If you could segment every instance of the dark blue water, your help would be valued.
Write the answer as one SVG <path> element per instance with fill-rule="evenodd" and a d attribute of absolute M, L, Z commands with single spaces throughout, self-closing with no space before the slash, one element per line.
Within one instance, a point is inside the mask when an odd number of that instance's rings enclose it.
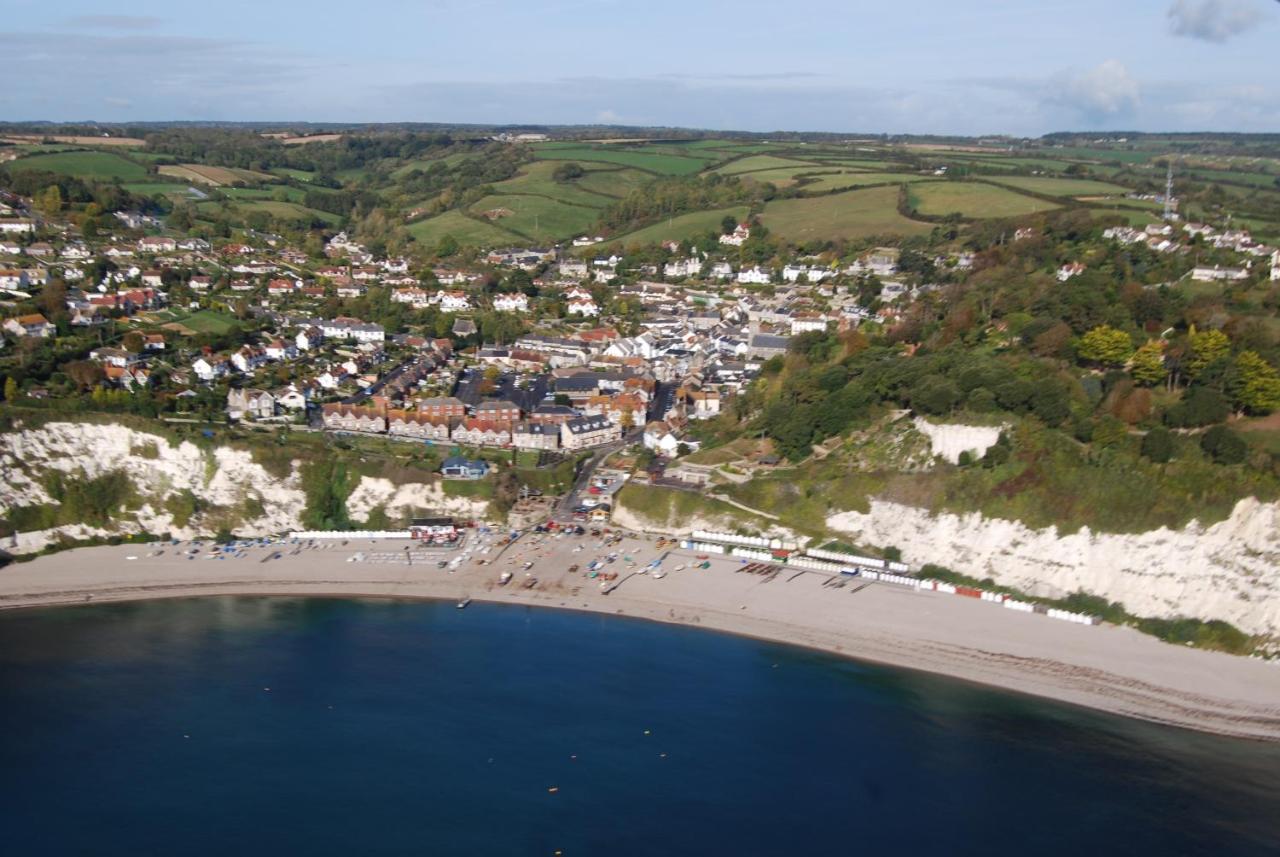
<path fill-rule="evenodd" d="M 892 855 L 1280 854 L 1280 749 L 1137 723 L 922 675 L 879 668 L 756 641 L 623 619 L 477 604 L 462 612 L 447 604 L 248 598 L 223 598 L 0 613 L 0 848 L 13 855 L 477 854 L 482 855 Z"/>

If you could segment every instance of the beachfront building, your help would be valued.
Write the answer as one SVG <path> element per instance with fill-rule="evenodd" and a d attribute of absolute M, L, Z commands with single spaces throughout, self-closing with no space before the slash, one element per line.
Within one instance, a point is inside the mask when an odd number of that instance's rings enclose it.
<path fill-rule="evenodd" d="M 452 456 L 444 461 L 441 466 L 441 473 L 445 478 L 452 479 L 479 480 L 486 476 L 489 470 L 489 464 L 485 461 L 477 459 L 473 460 L 460 456 Z"/>
<path fill-rule="evenodd" d="M 586 416 L 568 420 L 560 426 L 560 445 L 567 450 L 577 450 L 606 444 L 619 440 L 622 434 L 620 426 L 612 422 L 604 415 Z"/>

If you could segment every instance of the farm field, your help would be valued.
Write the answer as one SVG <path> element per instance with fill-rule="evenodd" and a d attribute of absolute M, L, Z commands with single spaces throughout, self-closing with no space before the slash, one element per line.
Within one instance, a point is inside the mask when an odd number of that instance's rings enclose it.
<path fill-rule="evenodd" d="M 628 168 L 592 170 L 574 182 L 580 189 L 611 197 L 621 197 L 633 189 L 653 179 L 651 174 Z"/>
<path fill-rule="evenodd" d="M 553 240 L 569 238 L 589 230 L 599 217 L 598 209 L 575 205 L 533 194 L 495 194 L 483 198 L 469 208 L 469 214 L 475 217 L 483 216 L 487 212 L 505 212 L 499 216 L 486 220 L 536 240 Z"/>
<path fill-rule="evenodd" d="M 176 183 L 152 182 L 123 183 L 124 189 L 132 193 L 142 196 L 154 196 L 158 195 L 169 196 L 176 196 L 188 198 L 196 198 L 191 194 L 189 185 Z"/>
<path fill-rule="evenodd" d="M 477 157 L 476 153 L 464 152 L 457 152 L 441 158 L 410 160 L 391 172 L 392 178 L 400 178 L 415 170 L 421 170 L 425 171 L 435 164 L 442 163 L 447 167 L 451 167 L 468 159 Z"/>
<path fill-rule="evenodd" d="M 935 216 L 944 216 L 955 213 L 968 218 L 991 218 L 1020 216 L 1055 209 L 1058 205 L 1019 194 L 1011 190 L 988 184 L 968 182 L 933 182 L 913 186 L 910 192 L 912 205 L 919 213 Z"/>
<path fill-rule="evenodd" d="M 719 232 L 721 220 L 727 215 L 739 220 L 745 219 L 747 212 L 747 206 L 737 206 L 729 208 L 688 213 L 629 233 L 611 238 L 611 242 L 617 241 L 625 245 L 657 243 L 670 240 L 676 241 L 703 236 L 710 232 Z"/>
<path fill-rule="evenodd" d="M 1115 184 L 1083 179 L 1040 177 L 1008 176 L 990 179 L 998 184 L 1049 196 L 1076 197 L 1090 195 L 1124 195 L 1129 189 Z"/>
<path fill-rule="evenodd" d="M 790 169 L 794 171 L 800 171 L 818 169 L 820 165 L 810 161 L 778 157 L 771 155 L 753 155 L 742 159 L 733 161 L 718 167 L 713 171 L 726 175 L 736 175 L 769 170 Z"/>
<path fill-rule="evenodd" d="M 175 166 L 162 166 L 157 169 L 160 174 L 209 184 L 214 186 L 229 185 L 240 183 L 255 183 L 265 181 L 273 181 L 276 177 L 266 173 L 260 173 L 249 170 L 215 167 L 197 164 L 182 164 Z"/>
<path fill-rule="evenodd" d="M 431 218 L 411 224 L 405 229 L 417 241 L 432 247 L 447 235 L 451 235 L 455 241 L 462 245 L 477 247 L 495 247 L 518 243 L 522 239 L 514 233 L 482 221 L 471 218 L 455 210 L 451 210 Z"/>
<path fill-rule="evenodd" d="M 296 203 L 265 200 L 241 199 L 230 204 L 231 209 L 241 217 L 245 217 L 254 212 L 263 212 L 275 219 L 308 224 L 318 220 L 331 225 L 338 223 L 341 218 L 331 213 L 309 208 Z M 203 218 L 215 217 L 221 203 L 215 201 L 197 203 L 196 209 Z"/>
<path fill-rule="evenodd" d="M 897 184 L 930 181 L 936 180 L 934 177 L 912 173 L 863 172 L 849 172 L 845 173 L 816 176 L 812 181 L 806 181 L 801 187 L 802 191 L 816 193 L 842 189 L 865 187 L 889 183 Z"/>
<path fill-rule="evenodd" d="M 297 169 L 281 167 L 272 168 L 270 172 L 280 177 L 289 178 L 304 182 L 310 182 L 314 177 L 314 173 Z"/>
<path fill-rule="evenodd" d="M 49 139 L 58 143 L 79 146 L 123 147 L 145 147 L 146 141 L 140 138 L 120 137 L 55 135 L 51 136 L 33 135 L 9 135 L 0 139 L 23 143 L 30 143 L 39 144 L 42 140 Z"/>
<path fill-rule="evenodd" d="M 35 155 L 21 158 L 11 163 L 10 170 L 40 170 L 92 179 L 118 179 L 135 182 L 145 180 L 148 174 L 145 167 L 114 153 L 91 151 L 66 151 L 54 153 Z"/>
<path fill-rule="evenodd" d="M 544 150 L 540 147 L 535 148 L 535 156 L 541 160 L 571 160 L 581 162 L 611 163 L 635 168 L 662 175 L 689 175 L 701 171 L 707 162 L 701 158 L 633 149 L 579 146 L 580 147 Z"/>
<path fill-rule="evenodd" d="M 794 186 L 801 178 L 811 174 L 832 173 L 836 168 L 819 166 L 796 167 L 750 172 L 735 176 L 743 182 L 771 183 L 780 188 Z"/>
<path fill-rule="evenodd" d="M 530 163 L 521 168 L 521 173 L 513 178 L 492 185 L 496 194 L 535 194 L 573 204 L 595 208 L 602 208 L 613 200 L 579 187 L 577 182 L 556 182 L 552 177 L 553 172 L 563 163 L 554 161 Z M 582 164 L 583 168 L 590 174 L 600 166 L 593 164 Z"/>
<path fill-rule="evenodd" d="M 902 162 L 845 155 L 832 155 L 816 153 L 810 156 L 811 160 L 824 166 L 836 166 L 842 169 L 849 170 L 884 171 L 896 171 L 907 167 Z"/>
<path fill-rule="evenodd" d="M 767 203 L 761 220 L 771 231 L 789 240 L 802 241 L 815 239 L 828 240 L 886 235 L 908 235 L 927 234 L 933 228 L 931 224 L 910 220 L 897 212 L 898 186 L 885 186 L 814 198 L 779 200 Z"/>
<path fill-rule="evenodd" d="M 179 312 L 164 312 L 150 315 L 157 320 L 168 320 L 163 326 L 173 329 L 181 328 L 192 333 L 209 333 L 217 335 L 227 332 L 236 322 L 234 317 L 217 311 L 205 309 L 189 315 Z"/>

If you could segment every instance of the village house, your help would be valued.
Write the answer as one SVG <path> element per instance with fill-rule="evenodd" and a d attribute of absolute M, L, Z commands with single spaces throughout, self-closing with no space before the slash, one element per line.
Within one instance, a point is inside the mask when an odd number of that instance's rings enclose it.
<path fill-rule="evenodd" d="M 453 430 L 451 437 L 453 443 L 474 446 L 507 447 L 511 444 L 511 432 L 509 423 L 501 423 L 480 419 L 466 419 Z"/>
<path fill-rule="evenodd" d="M 466 292 L 438 290 L 430 302 L 437 304 L 442 313 L 451 313 L 465 311 L 472 309 L 469 296 Z"/>
<path fill-rule="evenodd" d="M 718 240 L 722 244 L 732 246 L 741 246 L 750 236 L 751 230 L 749 224 L 743 223 L 739 223 L 732 232 L 721 235 Z"/>
<path fill-rule="evenodd" d="M 35 232 L 35 226 L 33 221 L 29 219 L 9 219 L 0 219 L 0 233 L 7 234 L 29 234 Z"/>
<path fill-rule="evenodd" d="M 677 455 L 680 442 L 668 423 L 664 421 L 656 421 L 646 424 L 643 436 L 643 443 L 644 447 L 653 451 L 658 454 L 668 458 L 673 458 Z"/>
<path fill-rule="evenodd" d="M 450 420 L 441 418 L 433 418 L 418 412 L 392 409 L 387 412 L 388 434 L 396 438 L 429 441 L 435 443 L 446 443 L 450 440 L 451 432 Z"/>
<path fill-rule="evenodd" d="M 3 325 L 4 330 L 18 337 L 32 337 L 47 338 L 55 335 L 57 329 L 42 314 L 36 313 L 6 319 Z"/>
<path fill-rule="evenodd" d="M 539 422 L 527 421 L 518 423 L 514 427 L 512 437 L 512 445 L 518 449 L 543 450 L 555 450 L 559 448 L 559 425 Z"/>
<path fill-rule="evenodd" d="M 466 406 L 462 401 L 454 397 L 434 397 L 421 400 L 418 404 L 418 412 L 429 419 L 436 420 L 443 420 L 460 419 L 466 416 Z"/>
<path fill-rule="evenodd" d="M 45 258 L 53 256 L 55 251 L 53 245 L 43 242 L 37 242 L 29 245 L 25 250 L 26 254 L 34 257 Z"/>
<path fill-rule="evenodd" d="M 771 276 L 769 272 L 756 265 L 751 268 L 741 270 L 737 276 L 737 282 L 741 284 L 769 284 L 771 281 Z"/>
<path fill-rule="evenodd" d="M 560 426 L 560 435 L 561 447 L 567 450 L 577 450 L 606 444 L 620 439 L 622 432 L 620 427 L 602 415 L 577 417 L 566 421 Z"/>
<path fill-rule="evenodd" d="M 163 351 L 166 347 L 166 342 L 164 334 L 160 333 L 148 333 L 143 335 L 143 349 L 146 351 Z"/>
<path fill-rule="evenodd" d="M 506 423 L 518 421 L 521 416 L 521 410 L 518 405 L 506 400 L 487 400 L 480 403 L 475 409 L 474 416 L 478 419 Z"/>
<path fill-rule="evenodd" d="M 513 293 L 511 294 L 502 294 L 496 295 L 493 299 L 493 307 L 495 311 L 504 312 L 514 312 L 523 313 L 529 310 L 528 297 L 522 293 Z"/>
<path fill-rule="evenodd" d="M 25 270 L 21 269 L 0 269 L 0 289 L 19 290 L 25 289 L 29 286 L 28 276 Z"/>
<path fill-rule="evenodd" d="M 249 419 L 268 419 L 274 417 L 276 412 L 276 403 L 275 398 L 270 392 L 254 389 L 241 389 L 233 388 L 228 391 L 226 411 L 229 417 L 234 420 Z"/>
<path fill-rule="evenodd" d="M 441 475 L 448 479 L 455 479 L 476 480 L 484 478 L 489 471 L 489 463 L 483 460 L 471 460 L 461 456 L 452 456 L 443 461 L 441 467 Z"/>
<path fill-rule="evenodd" d="M 309 351 L 317 348 L 323 343 L 324 335 L 320 328 L 316 326 L 306 326 L 296 334 L 295 343 L 299 351 Z"/>
<path fill-rule="evenodd" d="M 593 299 L 587 298 L 585 299 L 573 299 L 568 302 L 566 310 L 569 315 L 576 315 L 584 317 L 594 317 L 599 315 L 599 308 Z"/>
<path fill-rule="evenodd" d="M 1197 281 L 1235 281 L 1247 278 L 1249 274 L 1248 269 L 1234 268 L 1225 268 L 1218 266 L 1212 267 L 1195 267 L 1192 272 L 1191 279 Z"/>
<path fill-rule="evenodd" d="M 1056 275 L 1059 282 L 1065 282 L 1083 273 L 1087 268 L 1081 263 L 1073 262 L 1062 265 L 1058 270 Z"/>
<path fill-rule="evenodd" d="M 222 355 L 202 354 L 193 361 L 191 365 L 192 370 L 201 381 L 209 383 L 228 374 L 232 365 L 226 356 Z"/>
<path fill-rule="evenodd" d="M 147 236 L 138 240 L 137 245 L 138 249 L 145 253 L 161 253 L 172 252 L 177 249 L 177 243 L 175 239 L 163 236 Z"/>
<path fill-rule="evenodd" d="M 392 302 L 407 304 L 419 309 L 429 306 L 432 301 L 432 294 L 424 289 L 416 287 L 398 288 L 391 293 Z"/>
<path fill-rule="evenodd" d="M 322 408 L 322 419 L 325 430 L 373 433 L 386 433 L 387 423 L 383 408 L 367 407 L 343 404 L 324 404 Z"/>

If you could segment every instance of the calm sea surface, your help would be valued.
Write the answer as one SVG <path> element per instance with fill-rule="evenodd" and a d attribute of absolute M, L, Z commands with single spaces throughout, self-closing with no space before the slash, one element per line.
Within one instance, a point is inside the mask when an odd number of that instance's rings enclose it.
<path fill-rule="evenodd" d="M 1280 748 L 1162 728 L 921 675 L 875 667 L 762 642 L 623 619 L 517 607 L 269 598 L 220 598 L 0 613 L 0 833 L 5 854 L 30 855 L 573 855 L 1192 855 L 1280 854 Z"/>

